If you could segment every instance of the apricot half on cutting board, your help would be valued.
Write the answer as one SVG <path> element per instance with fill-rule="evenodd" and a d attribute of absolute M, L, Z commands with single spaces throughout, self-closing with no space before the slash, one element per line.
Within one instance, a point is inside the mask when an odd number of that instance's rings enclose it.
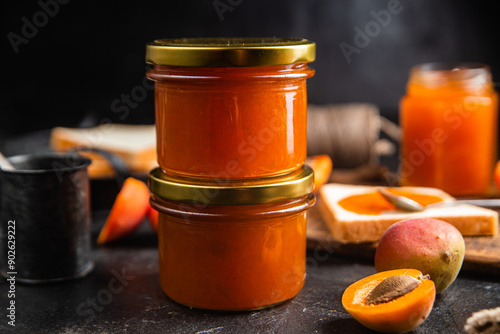
<path fill-rule="evenodd" d="M 307 157 L 305 164 L 312 168 L 314 172 L 314 192 L 316 192 L 321 186 L 329 181 L 332 170 L 332 160 L 328 154 L 324 154 L 322 155 L 316 155 Z"/>
<path fill-rule="evenodd" d="M 345 310 L 364 326 L 376 331 L 386 333 L 402 333 L 413 330 L 425 320 L 432 310 L 436 294 L 434 282 L 417 270 L 413 269 L 400 269 L 382 272 L 369 276 L 354 283 L 347 288 L 342 297 L 342 304 Z"/>
<path fill-rule="evenodd" d="M 117 239 L 129 234 L 139 226 L 146 215 L 149 208 L 149 199 L 150 193 L 147 185 L 143 182 L 135 178 L 129 177 L 125 181 L 120 191 L 117 196 L 105 223 L 99 234 L 97 241 L 98 244 L 103 244 Z"/>
<path fill-rule="evenodd" d="M 494 180 L 498 191 L 500 191 L 500 161 L 497 161 L 496 165 L 495 163 L 494 174 Z"/>

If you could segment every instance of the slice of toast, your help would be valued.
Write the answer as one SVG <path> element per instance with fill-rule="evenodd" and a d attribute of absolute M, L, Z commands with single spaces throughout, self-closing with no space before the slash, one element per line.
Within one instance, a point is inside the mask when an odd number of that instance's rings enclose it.
<path fill-rule="evenodd" d="M 464 236 L 491 235 L 498 233 L 498 215 L 497 211 L 466 204 L 459 204 L 451 206 L 433 207 L 420 212 L 409 212 L 396 209 L 391 209 L 375 214 L 366 214 L 350 211 L 339 205 L 339 201 L 351 196 L 365 193 L 376 192 L 376 187 L 339 184 L 325 184 L 320 190 L 319 207 L 322 217 L 331 232 L 332 238 L 341 243 L 357 243 L 378 241 L 390 225 L 403 219 L 428 217 L 444 220 L 455 226 Z M 440 197 L 444 202 L 455 200 L 452 196 L 436 188 L 412 187 L 402 187 L 397 189 L 413 193 Z"/>
<path fill-rule="evenodd" d="M 155 129 L 154 125 L 136 125 L 114 124 L 105 124 L 91 128 L 76 128 L 56 127 L 51 132 L 50 141 L 50 145 L 53 150 L 57 152 L 65 152 L 77 148 L 96 148 L 104 150 L 117 155 L 121 158 L 129 168 L 131 172 L 138 173 L 146 173 L 157 166 L 156 157 L 156 142 Z M 101 178 L 113 176 L 113 169 L 106 159 L 97 153 L 90 152 L 82 152 L 81 154 L 86 156 L 92 160 L 92 164 L 89 167 L 89 176 L 92 178 Z"/>

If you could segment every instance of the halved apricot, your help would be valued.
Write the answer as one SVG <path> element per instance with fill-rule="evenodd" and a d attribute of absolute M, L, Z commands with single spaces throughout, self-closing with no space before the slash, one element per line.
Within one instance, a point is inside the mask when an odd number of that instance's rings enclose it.
<path fill-rule="evenodd" d="M 148 210 L 147 215 L 150 225 L 156 233 L 157 231 L 158 233 L 158 228 L 159 212 L 150 205 Z"/>
<path fill-rule="evenodd" d="M 420 325 L 427 317 L 432 309 L 436 293 L 434 282 L 417 270 L 413 269 L 399 269 L 382 272 L 369 276 L 354 283 L 347 288 L 342 297 L 342 304 L 345 310 L 349 313 L 359 322 L 366 327 L 376 331 L 387 333 L 403 333 L 414 329 Z M 375 303 L 367 301 L 367 298 L 374 289 L 378 286 L 386 279 L 397 275 L 402 276 L 408 276 L 408 282 L 401 285 L 408 285 L 409 291 L 405 292 L 400 296 L 390 297 L 388 301 L 381 298 Z M 410 286 L 415 279 L 419 281 L 415 286 Z M 400 287 L 392 289 L 400 289 Z"/>
<path fill-rule="evenodd" d="M 121 189 L 116 198 L 109 215 L 97 239 L 97 244 L 103 244 L 110 241 L 115 240 L 129 234 L 137 228 L 145 217 L 149 207 L 149 199 L 150 193 L 147 185 L 143 182 L 130 176 L 125 181 Z"/>
<path fill-rule="evenodd" d="M 313 169 L 314 173 L 314 187 L 313 191 L 317 191 L 321 186 L 329 181 L 332 170 L 332 160 L 328 154 L 324 154 L 322 155 L 316 155 L 307 157 L 306 161 L 305 163 Z"/>
<path fill-rule="evenodd" d="M 497 190 L 500 191 L 500 161 L 498 161 L 495 166 L 494 171 L 494 180 L 497 187 Z"/>

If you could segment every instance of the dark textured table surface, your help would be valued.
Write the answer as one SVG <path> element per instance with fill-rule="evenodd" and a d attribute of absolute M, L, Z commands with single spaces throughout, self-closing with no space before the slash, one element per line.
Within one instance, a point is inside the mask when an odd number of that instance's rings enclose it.
<path fill-rule="evenodd" d="M 9 285 L 5 279 L 0 279 L 0 333 L 233 333 L 372 333 L 353 319 L 341 306 L 342 292 L 353 282 L 376 272 L 371 261 L 353 258 L 319 249 L 309 249 L 307 256 L 307 279 L 303 290 L 291 301 L 276 307 L 259 311 L 231 313 L 190 309 L 168 299 L 159 287 L 157 244 L 156 235 L 145 222 L 139 230 L 125 239 L 107 246 L 93 246 L 94 270 L 87 276 L 77 280 L 45 285 L 25 285 L 17 283 L 15 287 L 15 327 L 8 325 L 7 310 L 8 304 L 12 298 L 8 297 Z M 412 333 L 461 333 L 466 320 L 474 311 L 500 306 L 500 276 L 492 274 L 461 272 L 457 280 L 445 291 L 437 297 L 429 318 Z M 46 150 L 48 131 L 43 131 L 27 138 L 15 139 L 1 146 L 7 155 Z M 98 211 L 93 216 L 93 241 L 96 237 L 104 222 L 107 211 Z M 93 187 L 101 193 L 103 188 Z"/>
<path fill-rule="evenodd" d="M 228 313 L 191 309 L 169 300 L 161 290 L 158 282 L 157 247 L 156 236 L 145 222 L 140 230 L 125 239 L 107 246 L 93 246 L 95 269 L 87 276 L 77 280 L 45 285 L 30 285 L 16 284 L 15 300 L 16 306 L 15 327 L 10 326 L 6 315 L 9 299 L 7 295 L 9 287 L 5 279 L 0 281 L 0 333 L 222 333 L 372 333 L 351 317 L 341 306 L 341 296 L 346 287 L 362 277 L 375 273 L 372 263 L 331 253 L 317 249 L 309 249 L 307 259 L 307 277 L 305 287 L 293 300 L 276 307 L 259 311 Z M 486 274 L 474 274 L 462 272 L 452 286 L 438 296 L 429 318 L 413 333 L 461 333 L 466 320 L 474 311 L 500 306 L 500 277 Z M 105 218 L 105 211 L 94 215 L 93 230 L 94 240 Z"/>

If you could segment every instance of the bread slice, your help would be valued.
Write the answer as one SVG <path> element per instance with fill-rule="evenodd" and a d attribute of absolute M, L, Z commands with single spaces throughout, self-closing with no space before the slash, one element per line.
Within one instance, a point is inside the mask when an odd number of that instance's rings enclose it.
<path fill-rule="evenodd" d="M 420 212 L 408 212 L 395 209 L 376 214 L 362 214 L 346 210 L 338 203 L 343 199 L 353 195 L 377 191 L 375 187 L 339 184 L 325 184 L 320 190 L 319 207 L 322 217 L 331 232 L 332 238 L 341 243 L 357 243 L 378 241 L 390 225 L 403 219 L 429 217 L 444 220 L 455 226 L 464 236 L 483 235 L 495 235 L 498 231 L 498 213 L 495 211 L 467 204 L 459 204 L 451 206 L 435 207 L 426 209 Z M 441 197 L 445 201 L 454 201 L 453 197 L 439 189 L 419 187 L 402 187 L 398 189 L 415 193 Z"/>
<path fill-rule="evenodd" d="M 104 150 L 117 155 L 124 161 L 132 172 L 137 173 L 146 173 L 157 166 L 156 153 L 156 142 L 155 129 L 154 125 L 103 124 L 92 128 L 78 128 L 56 127 L 51 132 L 50 141 L 50 145 L 53 150 L 57 152 L 65 152 L 77 148 L 96 148 Z M 96 153 L 89 153 L 85 152 L 81 154 L 90 158 L 93 162 L 89 167 L 89 176 L 92 178 L 101 178 L 113 176 L 113 169 L 104 157 Z"/>

